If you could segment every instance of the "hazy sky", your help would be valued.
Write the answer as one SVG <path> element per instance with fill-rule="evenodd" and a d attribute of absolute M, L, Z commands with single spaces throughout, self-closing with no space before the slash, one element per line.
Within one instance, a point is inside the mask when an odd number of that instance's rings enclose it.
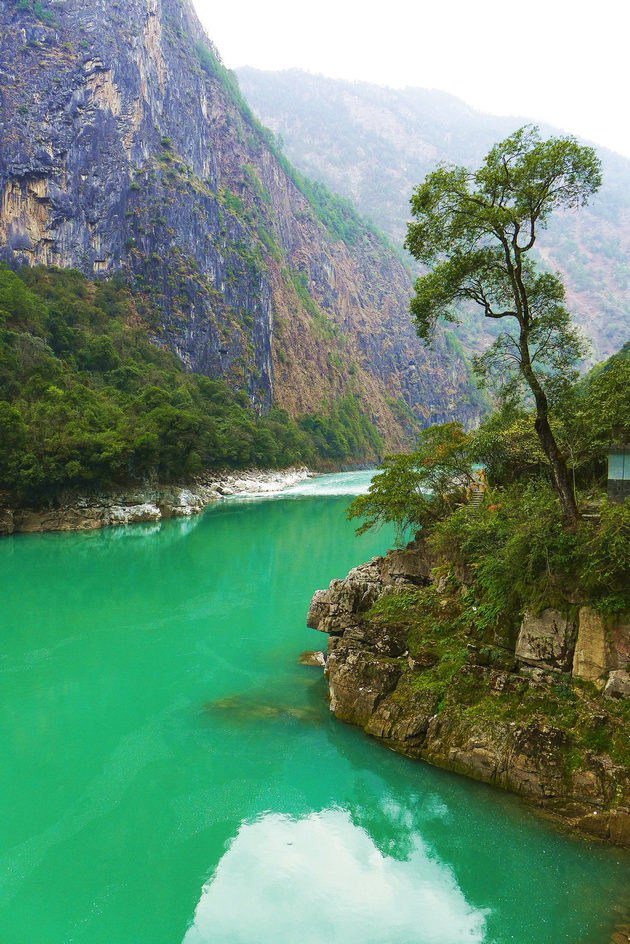
<path fill-rule="evenodd" d="M 630 0 L 600 0 L 586 4 L 577 0 L 421 0 L 382 0 L 378 4 L 362 0 L 318 0 L 307 4 L 289 0 L 241 0 L 237 3 L 218 3 L 214 0 L 194 0 L 203 23 L 229 68 L 247 65 L 270 70 L 296 67 L 338 78 L 363 80 L 396 87 L 417 86 L 450 91 L 481 111 L 545 120 L 561 128 L 607 146 L 630 157 Z"/>

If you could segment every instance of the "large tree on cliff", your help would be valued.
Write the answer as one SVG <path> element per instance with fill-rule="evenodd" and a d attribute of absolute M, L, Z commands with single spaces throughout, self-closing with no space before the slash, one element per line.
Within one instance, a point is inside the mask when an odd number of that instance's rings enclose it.
<path fill-rule="evenodd" d="M 567 523 L 575 525 L 579 515 L 569 472 L 550 425 L 550 410 L 561 386 L 570 376 L 586 348 L 564 305 L 564 288 L 559 275 L 540 271 L 530 256 L 540 229 L 544 228 L 551 212 L 557 208 L 573 208 L 584 205 L 601 184 L 600 163 L 594 151 L 570 137 L 541 140 L 537 128 L 528 125 L 492 148 L 477 172 L 455 166 L 440 166 L 415 189 L 411 202 L 414 219 L 409 225 L 405 245 L 415 258 L 430 267 L 429 273 L 417 279 L 411 306 L 419 337 L 430 341 L 439 320 L 457 321 L 456 308 L 467 302 L 480 307 L 484 317 L 502 322 L 503 329 L 487 352 L 475 362 L 485 381 L 513 390 L 523 384 L 536 405 L 536 431 L 551 468 L 552 477 Z"/>

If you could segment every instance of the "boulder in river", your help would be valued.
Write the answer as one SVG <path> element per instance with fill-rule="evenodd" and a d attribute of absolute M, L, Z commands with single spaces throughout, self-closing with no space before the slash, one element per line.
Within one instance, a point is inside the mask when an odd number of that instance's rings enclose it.
<path fill-rule="evenodd" d="M 299 664 L 314 667 L 325 667 L 326 662 L 325 657 L 323 652 L 319 650 L 309 650 L 301 653 L 298 659 Z"/>

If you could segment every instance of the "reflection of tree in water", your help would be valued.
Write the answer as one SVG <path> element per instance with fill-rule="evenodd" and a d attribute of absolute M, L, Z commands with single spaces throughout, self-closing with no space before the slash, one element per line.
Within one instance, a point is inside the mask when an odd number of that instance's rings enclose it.
<path fill-rule="evenodd" d="M 316 669 L 304 669 L 304 684 L 286 692 L 262 689 L 247 691 L 219 699 L 199 717 L 213 729 L 218 724 L 239 738 L 263 735 L 261 757 L 249 758 L 246 789 L 241 802 L 230 796 L 230 846 L 242 827 L 273 810 L 295 822 L 334 810 L 345 812 L 352 827 L 363 832 L 384 859 L 412 865 L 424 855 L 446 869 L 472 909 L 487 912 L 488 941 L 509 942 L 508 929 L 520 940 L 548 944 L 600 944 L 617 919 L 611 905 L 622 900 L 629 870 L 615 875 L 618 855 L 612 850 L 575 841 L 547 824 L 512 796 L 389 752 L 356 729 L 339 723 L 329 712 L 324 699 L 325 687 Z M 593 941 L 583 935 L 584 928 L 593 928 Z"/>
<path fill-rule="evenodd" d="M 355 826 L 366 831 L 383 856 L 406 860 L 420 843 L 429 855 L 449 867 L 466 900 L 474 909 L 490 909 L 488 917 L 488 940 L 500 942 L 515 940 L 573 944 L 600 944 L 618 921 L 613 905 L 626 903 L 630 860 L 623 852 L 576 838 L 545 820 L 515 797 L 488 786 L 394 754 L 356 730 L 336 722 L 324 729 L 331 744 L 352 767 L 353 777 L 347 782 L 345 794 L 336 796 L 337 805 L 346 807 Z M 584 937 L 585 928 L 592 929 L 593 937 Z M 505 937 L 510 926 L 515 937 Z"/>
<path fill-rule="evenodd" d="M 402 861 L 409 859 L 414 847 L 414 838 L 417 834 L 413 824 L 413 819 L 408 806 L 404 807 L 393 802 L 391 796 L 384 795 L 380 805 L 375 804 L 369 805 L 359 803 L 349 810 L 352 822 L 357 827 L 366 831 L 379 851 L 384 855 Z"/>

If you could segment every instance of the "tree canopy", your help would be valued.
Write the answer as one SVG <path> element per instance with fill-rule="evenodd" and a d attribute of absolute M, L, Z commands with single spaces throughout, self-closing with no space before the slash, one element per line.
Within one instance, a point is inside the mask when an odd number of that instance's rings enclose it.
<path fill-rule="evenodd" d="M 457 322 L 457 307 L 463 303 L 479 307 L 484 317 L 505 322 L 506 326 L 485 354 L 476 359 L 475 366 L 483 381 L 513 394 L 526 390 L 536 407 L 535 428 L 568 524 L 575 525 L 579 514 L 564 456 L 557 445 L 549 420 L 549 412 L 560 392 L 575 378 L 575 366 L 585 354 L 586 344 L 572 323 L 565 305 L 564 287 L 558 274 L 541 271 L 530 254 L 552 211 L 582 207 L 601 184 L 600 162 L 592 148 L 580 145 L 573 137 L 541 139 L 537 128 L 528 125 L 494 146 L 477 172 L 454 166 L 441 166 L 426 177 L 410 199 L 414 220 L 409 225 L 405 247 L 431 270 L 417 280 L 411 310 L 420 338 L 430 340 L 440 319 Z"/>

